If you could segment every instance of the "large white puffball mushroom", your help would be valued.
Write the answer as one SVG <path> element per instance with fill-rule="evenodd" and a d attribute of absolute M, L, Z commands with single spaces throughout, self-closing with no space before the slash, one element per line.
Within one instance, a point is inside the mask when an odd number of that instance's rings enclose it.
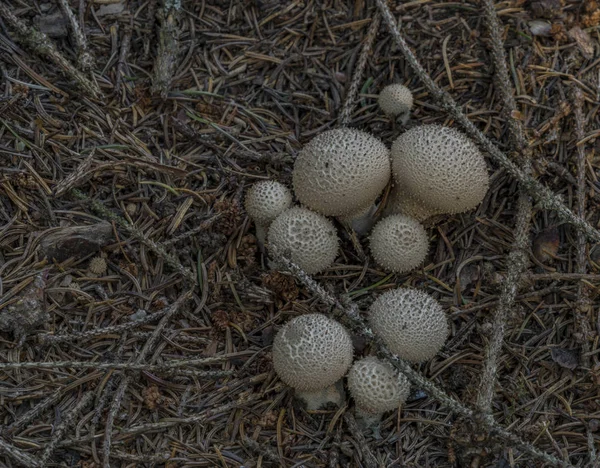
<path fill-rule="evenodd" d="M 489 185 L 489 178 L 485 160 L 476 145 L 464 134 L 452 128 L 435 125 L 423 125 L 411 129 L 399 136 L 393 144 L 391 152 L 393 173 L 395 181 L 409 196 L 420 202 L 431 211 L 451 214 L 464 212 L 473 209 L 483 200 Z"/>
<path fill-rule="evenodd" d="M 355 402 L 357 415 L 369 425 L 380 420 L 382 414 L 387 411 L 392 410 L 405 402 L 409 395 L 410 389 L 410 383 L 404 375 L 398 372 L 388 363 L 373 356 L 369 356 L 354 362 L 347 376 L 349 392 Z"/>
<path fill-rule="evenodd" d="M 264 245 L 267 229 L 273 220 L 292 205 L 292 193 L 287 187 L 276 181 L 268 180 L 270 181 L 261 181 L 253 184 L 247 192 L 245 200 L 245 208 L 250 218 L 255 222 L 256 228 L 257 238 L 260 244 Z"/>
<path fill-rule="evenodd" d="M 421 265 L 425 259 L 429 246 L 428 236 L 423 226 L 416 219 L 403 215 L 393 215 L 380 220 L 373 229 L 370 236 L 370 248 L 375 261 L 386 270 L 398 273 L 407 272 Z"/>
<path fill-rule="evenodd" d="M 294 165 L 293 178 L 294 192 L 301 203 L 309 208 L 326 216 L 342 216 L 363 211 L 373 204 L 390 179 L 391 173 L 389 150 L 381 140 L 365 132 L 349 128 L 338 128 L 321 133 L 311 140 L 299 153 Z"/>
<path fill-rule="evenodd" d="M 385 87 L 380 93 L 378 99 L 378 104 L 384 113 L 389 116 L 400 117 L 405 121 L 407 120 L 411 109 L 413 105 L 413 96 L 410 90 L 402 84 L 392 84 Z"/>
<path fill-rule="evenodd" d="M 440 304 L 432 297 L 424 292 L 412 289 L 399 288 L 384 293 L 376 299 L 369 309 L 369 322 L 374 333 L 380 337 L 392 353 L 396 354 L 401 358 L 414 363 L 423 362 L 433 357 L 443 346 L 449 334 L 448 320 Z"/>
<path fill-rule="evenodd" d="M 273 248 L 278 254 L 283 255 L 289 252 L 290 260 L 309 274 L 319 273 L 330 266 L 334 261 L 337 255 L 339 241 L 335 227 L 331 221 L 322 215 L 301 207 L 294 207 L 285 211 L 272 222 L 267 235 L 269 249 Z"/>
<path fill-rule="evenodd" d="M 298 397 L 306 401 L 309 410 L 317 409 L 329 401 L 340 405 L 339 393 L 332 388 L 346 373 L 352 362 L 353 354 L 353 348 L 351 338 L 348 332 L 340 323 L 321 314 L 307 314 L 295 318 L 286 323 L 276 335 L 273 345 L 273 364 L 276 372 L 283 382 L 295 389 Z"/>

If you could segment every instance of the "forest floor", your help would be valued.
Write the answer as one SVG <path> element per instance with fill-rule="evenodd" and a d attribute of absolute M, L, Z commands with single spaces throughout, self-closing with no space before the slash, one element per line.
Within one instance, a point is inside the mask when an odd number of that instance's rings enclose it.
<path fill-rule="evenodd" d="M 514 0 L 493 3 L 500 25 L 494 40 L 486 0 L 388 2 L 400 32 L 433 82 L 426 86 L 408 62 L 374 0 L 164 0 L 0 0 L 0 466 L 126 467 L 471 467 L 599 466 L 600 439 L 600 248 L 596 248 L 600 193 L 600 117 L 600 10 L 594 1 Z M 483 203 L 473 212 L 429 220 L 430 251 L 423 267 L 404 275 L 387 274 L 372 261 L 367 243 L 338 225 L 342 244 L 335 264 L 315 278 L 323 292 L 297 275 L 269 270 L 257 247 L 254 228 L 243 208 L 244 189 L 258 180 L 274 179 L 290 186 L 294 155 L 316 134 L 343 124 L 369 131 L 389 145 L 406 129 L 429 122 L 466 129 L 432 90 L 436 85 L 447 92 L 466 116 L 522 173 L 556 193 L 571 211 L 589 221 L 588 239 L 514 179 L 514 172 L 485 150 L 492 184 Z M 407 404 L 383 417 L 379 434 L 360 432 L 352 415 L 352 401 L 342 408 L 307 412 L 273 372 L 270 351 L 274 333 L 291 317 L 310 312 L 333 314 L 353 331 L 357 357 L 378 350 L 344 308 L 352 301 L 361 315 L 381 292 L 400 286 L 417 287 L 433 295 L 447 311 L 452 328 L 448 343 L 434 359 L 412 369 L 442 392 L 417 383 Z M 414 94 L 415 104 L 406 127 L 390 120 L 378 109 L 376 97 L 383 85 L 403 82 Z M 506 61 L 504 82 L 496 48 L 501 40 Z"/>

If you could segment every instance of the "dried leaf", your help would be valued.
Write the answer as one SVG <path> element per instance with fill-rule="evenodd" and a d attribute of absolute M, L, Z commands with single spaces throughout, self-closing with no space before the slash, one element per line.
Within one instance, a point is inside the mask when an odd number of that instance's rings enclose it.
<path fill-rule="evenodd" d="M 555 362 L 562 367 L 573 370 L 578 366 L 579 362 L 577 354 L 575 351 L 557 347 L 551 349 L 551 356 L 554 361 Z"/>

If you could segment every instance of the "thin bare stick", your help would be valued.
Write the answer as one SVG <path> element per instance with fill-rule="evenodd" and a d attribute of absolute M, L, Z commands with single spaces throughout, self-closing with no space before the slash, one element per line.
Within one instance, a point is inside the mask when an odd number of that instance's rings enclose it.
<path fill-rule="evenodd" d="M 381 15 L 378 10 L 373 17 L 372 21 L 365 38 L 352 78 L 339 118 L 339 124 L 344 127 L 350 123 L 352 111 L 355 105 L 359 86 L 363 76 L 365 67 L 381 22 Z"/>
<path fill-rule="evenodd" d="M 521 186 L 517 207 L 515 234 L 515 243 L 508 257 L 508 265 L 506 278 L 504 282 L 499 300 L 499 306 L 495 311 L 491 337 L 486 349 L 483 368 L 478 391 L 476 406 L 484 413 L 490 413 L 497 380 L 497 364 L 502 350 L 507 320 L 510 312 L 514 307 L 519 287 L 528 264 L 527 250 L 529 242 L 530 222 L 532 214 L 532 207 L 530 198 Z M 527 147 L 521 122 L 515 118 L 517 111 L 509 76 L 504 50 L 500 23 L 493 2 L 489 0 L 483 0 L 484 14 L 491 40 L 493 61 L 494 61 L 496 89 L 503 104 L 502 110 L 506 121 L 511 139 L 511 145 L 514 151 L 523 155 L 522 169 L 525 174 L 531 175 L 531 163 L 530 152 Z"/>
<path fill-rule="evenodd" d="M 81 69 L 88 71 L 93 67 L 94 61 L 88 50 L 87 41 L 84 33 L 67 0 L 59 0 L 59 6 L 68 19 L 70 26 L 72 30 L 76 45 L 78 49 L 78 63 Z"/>
<path fill-rule="evenodd" d="M 0 436 L 0 454 L 3 454 L 18 464 L 29 468 L 33 468 L 45 466 L 39 461 L 28 454 L 10 444 L 2 438 Z"/>
<path fill-rule="evenodd" d="M 59 52 L 54 44 L 45 34 L 30 27 L 14 15 L 13 9 L 6 5 L 4 2 L 0 1 L 0 15 L 15 31 L 25 45 L 30 48 L 36 53 L 49 59 L 63 70 L 68 76 L 76 81 L 81 89 L 89 94 L 92 98 L 98 98 L 102 94 L 97 84 L 91 81 L 78 70 Z"/>
<path fill-rule="evenodd" d="M 423 68 L 399 31 L 393 16 L 385 0 L 376 0 L 384 21 L 393 37 L 398 47 L 405 57 L 408 63 L 413 69 L 430 93 L 433 100 L 452 116 L 468 135 L 476 142 L 502 167 L 518 182 L 523 186 L 539 205 L 541 209 L 554 210 L 562 221 L 571 224 L 577 229 L 584 233 L 589 240 L 600 241 L 600 232 L 583 219 L 574 214 L 563 202 L 561 198 L 521 169 L 514 163 L 488 138 L 470 121 L 450 95 L 436 84 Z"/>
<path fill-rule="evenodd" d="M 223 362 L 227 358 L 217 357 L 204 358 L 188 360 L 170 360 L 158 365 L 141 364 L 133 363 L 119 363 L 63 361 L 49 362 L 32 362 L 0 363 L 0 371 L 19 369 L 57 369 L 61 368 L 84 369 L 107 369 L 137 371 L 161 372 L 189 366 L 213 364 Z"/>
<path fill-rule="evenodd" d="M 587 289 L 580 281 L 578 285 L 578 291 L 575 312 L 576 338 L 582 347 L 582 364 L 586 367 L 590 367 L 590 359 L 587 354 L 590 350 L 590 338 L 592 333 L 589 318 L 592 307 L 592 302 L 589 297 Z M 576 153 L 577 187 L 576 191 L 577 213 L 581 218 L 585 220 L 586 188 L 585 176 L 586 172 L 585 145 L 576 145 Z M 572 93 L 573 109 L 575 124 L 575 135 L 578 142 L 583 140 L 585 131 L 585 119 L 583 111 L 584 99 L 582 93 L 577 87 L 573 87 Z M 576 273 L 585 276 L 587 267 L 586 250 L 586 238 L 578 231 L 577 240 Z"/>

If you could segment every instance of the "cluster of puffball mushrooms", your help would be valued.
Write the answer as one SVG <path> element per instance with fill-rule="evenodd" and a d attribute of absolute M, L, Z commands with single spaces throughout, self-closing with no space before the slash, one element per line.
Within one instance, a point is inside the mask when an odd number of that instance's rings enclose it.
<path fill-rule="evenodd" d="M 384 270 L 403 274 L 422 265 L 428 252 L 428 235 L 422 222 L 435 215 L 460 213 L 471 210 L 481 203 L 488 189 L 489 178 L 485 161 L 475 144 L 462 133 L 452 128 L 436 125 L 420 125 L 404 132 L 392 143 L 391 152 L 382 141 L 367 132 L 350 128 L 336 128 L 317 135 L 298 153 L 293 170 L 293 190 L 301 206 L 293 206 L 293 196 L 289 189 L 277 181 L 259 181 L 248 190 L 245 202 L 247 213 L 255 223 L 259 245 L 281 252 L 308 274 L 319 273 L 331 266 L 337 256 L 339 241 L 336 227 L 328 217 L 335 217 L 343 225 L 361 235 L 368 235 L 370 251 L 374 259 Z M 389 364 L 372 355 L 353 362 L 353 347 L 350 335 L 343 325 L 323 314 L 307 314 L 293 319 L 284 325 L 275 338 L 273 346 L 273 366 L 281 380 L 295 389 L 297 397 L 305 401 L 309 410 L 316 410 L 328 403 L 341 404 L 343 397 L 343 376 L 347 377 L 347 387 L 355 403 L 357 416 L 369 425 L 378 421 L 381 415 L 406 401 L 410 388 L 409 381 Z M 447 318 L 440 304 L 425 292 L 412 289 L 399 288 L 381 294 L 369 308 L 368 320 L 372 331 L 381 338 L 391 352 L 412 363 L 421 363 L 433 357 L 443 346 L 449 333 Z M 406 123 L 413 103 L 412 93 L 404 85 L 392 84 L 379 94 L 379 106 L 385 114 Z M 376 203 L 393 176 L 393 185 L 384 210 L 379 210 Z M 381 220 L 374 222 L 378 211 L 384 212 Z"/>

